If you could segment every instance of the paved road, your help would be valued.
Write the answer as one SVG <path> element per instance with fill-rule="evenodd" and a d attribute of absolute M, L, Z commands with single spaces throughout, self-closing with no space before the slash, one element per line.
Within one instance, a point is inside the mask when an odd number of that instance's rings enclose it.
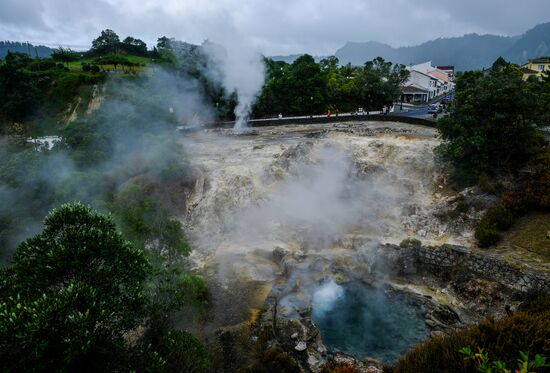
<path fill-rule="evenodd" d="M 287 119 L 293 119 L 300 120 L 298 119 L 317 118 L 325 118 L 328 116 L 325 114 L 321 115 L 299 116 L 285 116 L 281 119 L 289 120 Z M 338 116 L 334 113 L 332 113 L 330 118 L 333 118 L 336 122 L 338 117 L 355 117 L 358 116 L 354 113 L 339 113 Z M 254 122 L 271 121 L 278 118 L 266 118 L 264 119 L 252 119 L 248 121 L 250 122 Z M 381 111 L 372 111 L 368 113 L 370 114 L 368 115 L 377 115 L 381 114 Z M 363 116 L 367 116 L 366 111 Z"/>
<path fill-rule="evenodd" d="M 402 112 L 397 105 L 396 107 L 396 111 L 392 114 L 401 116 L 414 117 L 425 118 L 431 116 L 431 114 L 428 114 L 429 105 L 424 105 L 426 106 L 410 107 L 408 108 L 404 107 Z"/>

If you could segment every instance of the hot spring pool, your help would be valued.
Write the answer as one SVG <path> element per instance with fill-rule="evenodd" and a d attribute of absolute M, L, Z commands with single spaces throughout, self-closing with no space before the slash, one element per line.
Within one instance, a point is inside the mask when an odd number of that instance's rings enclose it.
<path fill-rule="evenodd" d="M 412 346 L 426 339 L 429 334 L 420 308 L 414 305 L 403 295 L 394 293 L 386 294 L 383 290 L 372 288 L 358 282 L 353 282 L 338 286 L 333 280 L 326 280 L 312 291 L 313 301 L 312 316 L 321 333 L 325 345 L 332 351 L 342 352 L 359 359 L 370 357 L 389 363 L 395 362 Z"/>

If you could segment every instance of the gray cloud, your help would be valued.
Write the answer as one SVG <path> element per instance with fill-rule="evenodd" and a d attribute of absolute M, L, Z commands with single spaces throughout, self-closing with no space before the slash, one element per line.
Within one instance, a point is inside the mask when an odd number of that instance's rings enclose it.
<path fill-rule="evenodd" d="M 546 0 L 524 0 L 520 2 L 508 0 L 424 0 L 420 1 L 402 0 L 215 0 L 165 0 L 161 2 L 154 0 L 89 0 L 85 1 L 63 0 L 3 0 L 0 4 L 0 39 L 38 42 L 86 47 L 105 28 L 113 28 L 120 36 L 133 35 L 153 44 L 159 36 L 165 35 L 192 42 L 199 43 L 206 39 L 215 40 L 224 37 L 227 33 L 245 35 L 260 52 L 270 55 L 307 52 L 315 54 L 330 54 L 347 41 L 364 41 L 373 40 L 388 43 L 394 46 L 413 45 L 433 38 L 455 36 L 473 32 L 512 35 L 520 34 L 536 24 L 550 21 L 550 2 Z"/>

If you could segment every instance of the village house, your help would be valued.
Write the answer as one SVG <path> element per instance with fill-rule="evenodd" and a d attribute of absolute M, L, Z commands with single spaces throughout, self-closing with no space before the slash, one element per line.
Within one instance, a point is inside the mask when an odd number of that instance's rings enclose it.
<path fill-rule="evenodd" d="M 447 94 L 452 88 L 452 83 L 448 74 L 438 69 L 431 71 L 428 74 L 433 77 L 435 77 L 438 81 L 438 87 L 437 96 Z"/>
<path fill-rule="evenodd" d="M 454 81 L 455 71 L 455 67 L 451 65 L 440 65 L 436 67 L 437 69 L 447 74 L 451 82 Z"/>
<path fill-rule="evenodd" d="M 541 80 L 544 74 L 550 74 L 550 57 L 539 57 L 539 58 L 528 60 L 528 62 L 521 66 L 521 70 L 523 74 L 523 79 L 526 80 L 531 76 L 535 76 Z"/>
<path fill-rule="evenodd" d="M 411 72 L 409 77 L 402 87 L 402 92 L 401 101 L 407 103 L 425 103 L 439 96 L 447 94 L 453 89 L 453 83 L 449 73 L 432 66 L 431 60 L 422 64 L 412 65 L 407 68 Z M 449 71 L 454 72 L 454 67 L 450 66 L 444 66 Z"/>

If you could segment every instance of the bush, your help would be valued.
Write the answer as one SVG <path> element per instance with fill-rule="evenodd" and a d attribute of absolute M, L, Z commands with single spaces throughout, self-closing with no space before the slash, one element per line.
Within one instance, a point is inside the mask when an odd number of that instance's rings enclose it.
<path fill-rule="evenodd" d="M 403 240 L 402 240 L 399 246 L 403 248 L 410 247 L 415 247 L 415 248 L 423 246 L 420 240 L 413 238 L 407 238 Z"/>
<path fill-rule="evenodd" d="M 94 73 L 99 73 L 100 69 L 97 65 L 91 65 L 91 71 Z"/>
<path fill-rule="evenodd" d="M 496 228 L 485 223 L 478 223 L 475 229 L 475 237 L 480 247 L 489 247 L 499 242 L 502 236 L 500 232 Z"/>
<path fill-rule="evenodd" d="M 489 208 L 482 219 L 485 219 L 489 224 L 493 226 L 499 230 L 506 230 L 510 228 L 513 222 L 514 215 L 510 209 L 507 205 L 501 202 L 494 205 Z"/>
<path fill-rule="evenodd" d="M 355 365 L 347 363 L 343 363 L 329 362 L 322 367 L 321 373 L 358 373 L 363 372 Z"/>
<path fill-rule="evenodd" d="M 35 60 L 29 64 L 28 69 L 32 71 L 44 71 L 56 68 L 56 64 L 54 61 L 45 59 L 39 59 Z"/>
<path fill-rule="evenodd" d="M 508 203 L 500 202 L 490 207 L 476 226 L 475 233 L 475 237 L 477 240 L 480 247 L 488 247 L 497 243 L 501 238 L 501 231 L 504 231 L 510 228 L 513 223 L 515 215 L 513 210 L 519 209 L 519 205 L 514 209 L 512 203 L 516 202 L 511 198 Z"/>
<path fill-rule="evenodd" d="M 259 360 L 250 366 L 242 370 L 245 373 L 300 373 L 301 371 L 290 355 L 276 347 L 272 347 L 265 350 L 263 354 Z"/>
<path fill-rule="evenodd" d="M 529 352 L 533 356 L 537 354 L 549 356 L 550 352 L 550 345 L 548 341 L 548 332 L 550 328 L 550 311 L 548 298 L 544 298 L 537 301 L 525 311 L 520 311 L 496 321 L 492 319 L 487 319 L 465 330 L 455 331 L 449 335 L 433 338 L 418 346 L 406 354 L 396 365 L 384 368 L 386 372 L 397 373 L 418 372 L 429 373 L 452 372 L 474 372 L 475 368 L 472 362 L 465 362 L 459 351 L 465 346 L 475 346 L 475 348 L 481 348 L 493 358 L 503 361 L 509 366 L 515 366 L 519 351 Z"/>
<path fill-rule="evenodd" d="M 164 372 L 185 372 L 194 373 L 209 372 L 212 364 L 207 350 L 203 344 L 194 336 L 184 331 L 170 331 L 159 341 L 160 345 L 156 346 L 162 358 L 166 361 Z"/>
<path fill-rule="evenodd" d="M 83 63 L 82 66 L 82 71 L 87 72 L 89 72 L 91 69 L 90 65 L 86 63 Z"/>

